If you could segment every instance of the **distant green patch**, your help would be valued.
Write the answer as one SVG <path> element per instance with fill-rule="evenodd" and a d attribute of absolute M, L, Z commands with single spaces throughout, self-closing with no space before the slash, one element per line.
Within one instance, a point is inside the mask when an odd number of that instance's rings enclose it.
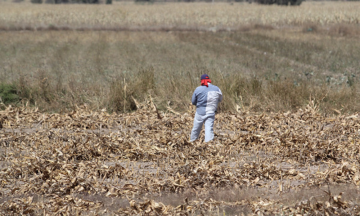
<path fill-rule="evenodd" d="M 6 104 L 15 103 L 19 101 L 20 99 L 17 93 L 17 89 L 15 85 L 11 84 L 0 84 L 0 98 L 2 103 Z"/>

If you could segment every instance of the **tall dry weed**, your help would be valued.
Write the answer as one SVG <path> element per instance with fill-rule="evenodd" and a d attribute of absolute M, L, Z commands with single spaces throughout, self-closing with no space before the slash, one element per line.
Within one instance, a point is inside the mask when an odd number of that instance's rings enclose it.
<path fill-rule="evenodd" d="M 141 69 L 138 73 L 131 75 L 124 75 L 120 76 L 113 81 L 110 85 L 110 91 L 108 99 L 108 107 L 110 111 L 114 112 L 125 112 L 132 111 L 137 109 L 135 100 L 143 101 L 147 96 L 156 90 L 155 75 L 154 68 L 150 67 L 151 68 Z"/>
<path fill-rule="evenodd" d="M 322 101 L 323 112 L 334 113 L 332 109 L 342 109 L 342 113 L 356 111 L 357 96 L 351 96 L 352 100 L 343 100 L 337 95 L 341 88 L 346 94 L 352 94 L 350 89 L 359 85 L 357 77 L 360 57 L 359 44 L 352 37 L 340 39 L 315 34 L 283 32 L 257 29 L 244 32 L 213 33 L 179 32 L 174 33 L 136 32 L 45 32 L 3 33 L 1 45 L 2 51 L 0 61 L 5 66 L 0 69 L 0 76 L 5 83 L 16 83 L 20 97 L 43 109 L 57 111 L 64 109 L 74 109 L 76 105 L 85 104 L 96 110 L 106 109 L 118 112 L 135 110 L 135 104 L 132 98 L 141 102 L 149 94 L 153 97 L 153 101 L 160 110 L 166 110 L 169 105 L 176 111 L 182 111 L 188 108 L 193 91 L 200 83 L 200 75 L 207 72 L 215 84 L 221 88 L 224 94 L 224 102 L 219 106 L 220 111 L 241 109 L 261 112 L 270 111 L 293 110 L 306 105 L 310 97 Z M 327 100 L 321 100 L 326 96 Z"/>

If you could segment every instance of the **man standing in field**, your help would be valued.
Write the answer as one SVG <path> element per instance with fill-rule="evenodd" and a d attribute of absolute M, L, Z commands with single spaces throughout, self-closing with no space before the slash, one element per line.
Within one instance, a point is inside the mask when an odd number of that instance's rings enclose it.
<path fill-rule="evenodd" d="M 191 136 L 190 141 L 191 142 L 195 141 L 199 136 L 203 124 L 205 123 L 205 142 L 209 142 L 209 141 L 213 140 L 214 136 L 213 128 L 215 117 L 215 113 L 217 109 L 218 103 L 222 101 L 222 93 L 220 89 L 216 86 L 211 84 L 211 80 L 207 74 L 203 74 L 201 77 L 201 86 L 197 87 L 194 92 L 192 96 L 192 104 L 196 106 L 196 113 L 194 119 L 194 123 L 193 128 L 191 132 Z"/>

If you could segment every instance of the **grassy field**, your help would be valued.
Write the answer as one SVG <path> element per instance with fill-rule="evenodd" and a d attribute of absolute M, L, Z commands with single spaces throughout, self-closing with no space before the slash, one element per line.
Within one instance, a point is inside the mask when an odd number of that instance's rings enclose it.
<path fill-rule="evenodd" d="M 178 3 L 141 5 L 130 3 L 117 3 L 113 5 L 34 5 L 26 2 L 18 4 L 2 2 L 0 10 L 0 64 L 1 92 L 3 103 L 28 103 L 49 111 L 58 111 L 72 109 L 77 105 L 85 103 L 94 109 L 106 109 L 110 111 L 130 111 L 135 108 L 133 98 L 141 101 L 148 94 L 152 95 L 159 109 L 164 110 L 166 106 L 171 105 L 177 110 L 186 110 L 192 92 L 199 82 L 199 76 L 203 73 L 209 73 L 215 84 L 219 85 L 224 91 L 226 102 L 221 105 L 222 110 L 234 110 L 239 109 L 259 112 L 295 110 L 307 104 L 311 98 L 317 100 L 323 113 L 330 114 L 356 111 L 358 106 L 359 46 L 359 2 L 305 2 L 299 7 L 284 7 L 249 4 L 217 3 L 213 4 L 201 3 L 188 4 Z"/>
<path fill-rule="evenodd" d="M 262 26 L 255 26 L 242 31 L 212 33 L 187 31 L 160 32 L 66 31 L 8 31 L 0 32 L 0 78 L 3 83 L 16 85 L 17 95 L 24 101 L 49 111 L 59 111 L 73 108 L 86 102 L 92 109 L 106 109 L 110 111 L 129 111 L 134 109 L 134 98 L 140 101 L 149 94 L 153 95 L 156 105 L 163 111 L 168 104 L 178 111 L 187 109 L 192 92 L 199 83 L 199 78 L 202 73 L 208 73 L 216 84 L 223 90 L 226 102 L 221 105 L 221 110 L 235 110 L 238 106 L 243 110 L 258 111 L 280 111 L 295 110 L 306 105 L 311 97 L 318 102 L 323 113 L 332 114 L 336 112 L 357 112 L 358 102 L 358 91 L 360 44 L 356 36 L 342 36 L 338 34 L 331 35 L 318 29 L 308 32 L 307 28 L 296 31 L 272 29 Z"/>

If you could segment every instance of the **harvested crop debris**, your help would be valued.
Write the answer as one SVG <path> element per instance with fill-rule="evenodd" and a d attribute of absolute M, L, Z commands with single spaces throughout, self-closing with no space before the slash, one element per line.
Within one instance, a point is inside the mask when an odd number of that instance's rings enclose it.
<path fill-rule="evenodd" d="M 159 112 L 151 101 L 137 105 L 139 109 L 135 112 L 124 114 L 110 114 L 104 111 L 94 112 L 83 106 L 69 113 L 53 114 L 45 113 L 33 108 L 23 107 L 19 108 L 9 107 L 0 113 L 2 124 L 0 132 L 0 214 L 89 215 L 178 215 L 198 214 L 255 215 L 292 214 L 330 215 L 334 214 L 351 215 L 360 213 L 358 187 L 360 181 L 359 162 L 359 127 L 360 119 L 358 115 L 325 117 L 318 112 L 314 102 L 296 112 L 258 114 L 241 112 L 233 113 L 218 113 L 215 128 L 216 137 L 213 142 L 205 143 L 201 140 L 193 143 L 189 143 L 189 135 L 192 125 L 193 109 L 181 115 L 175 112 Z"/>

